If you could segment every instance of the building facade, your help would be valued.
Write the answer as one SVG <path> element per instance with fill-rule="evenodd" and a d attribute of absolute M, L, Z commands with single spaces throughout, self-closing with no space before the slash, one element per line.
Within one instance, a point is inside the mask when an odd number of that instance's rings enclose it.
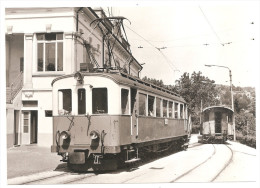
<path fill-rule="evenodd" d="M 123 36 L 120 24 L 123 20 L 112 20 L 108 19 L 101 8 L 96 9 L 80 7 L 80 8 L 66 7 L 68 8 L 7 8 L 5 13 L 6 37 L 6 105 L 7 131 L 7 148 L 16 145 L 37 144 L 41 146 L 50 146 L 52 142 L 52 89 L 51 84 L 52 80 L 59 76 L 67 74 L 72 74 L 78 71 L 89 71 L 96 68 L 104 69 L 111 68 L 123 71 L 134 76 L 138 77 L 142 67 L 131 54 L 130 46 Z"/>

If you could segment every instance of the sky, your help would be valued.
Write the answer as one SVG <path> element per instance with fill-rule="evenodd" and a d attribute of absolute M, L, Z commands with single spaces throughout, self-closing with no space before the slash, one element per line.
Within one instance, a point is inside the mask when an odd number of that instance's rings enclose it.
<path fill-rule="evenodd" d="M 147 76 L 151 78 L 162 79 L 165 84 L 174 84 L 177 79 L 185 72 L 189 73 L 201 71 L 203 75 L 213 80 L 218 84 L 230 85 L 229 70 L 225 68 L 216 67 L 206 67 L 205 64 L 224 66 L 228 67 L 232 73 L 232 81 L 234 86 L 251 86 L 255 87 L 259 82 L 259 12 L 259 1 L 236 1 L 217 2 L 211 1 L 211 3 L 202 2 L 184 3 L 177 2 L 164 4 L 131 6 L 117 7 L 102 7 L 108 15 L 110 13 L 114 16 L 125 16 L 131 23 L 124 21 L 124 25 L 131 48 L 132 53 L 140 64 L 144 63 L 141 77 Z M 159 50 L 157 48 L 164 48 Z"/>
<path fill-rule="evenodd" d="M 260 5 L 259 0 L 237 1 L 230 0 L 222 1 L 216 1 L 212 0 L 206 1 L 178 1 L 174 0 L 148 1 L 147 0 L 137 1 L 133 0 L 129 1 L 99 1 L 95 0 L 91 1 L 63 1 L 65 0 L 53 1 L 48 0 L 42 1 L 23 1 L 25 0 L 13 1 L 3 1 L 1 8 L 18 6 L 19 7 L 44 7 L 48 6 L 91 7 L 102 7 L 109 15 L 108 11 L 114 16 L 123 16 L 130 20 L 131 24 L 124 20 L 124 24 L 133 55 L 143 67 L 141 77 L 147 76 L 151 78 L 162 79 L 165 84 L 175 84 L 175 80 L 180 78 L 184 72 L 192 73 L 201 71 L 203 75 L 213 80 L 218 84 L 230 85 L 228 69 L 216 67 L 205 67 L 205 64 L 227 66 L 232 72 L 232 81 L 235 86 L 252 86 L 254 87 L 259 85 L 259 53 L 260 49 L 259 36 L 259 29 Z"/>

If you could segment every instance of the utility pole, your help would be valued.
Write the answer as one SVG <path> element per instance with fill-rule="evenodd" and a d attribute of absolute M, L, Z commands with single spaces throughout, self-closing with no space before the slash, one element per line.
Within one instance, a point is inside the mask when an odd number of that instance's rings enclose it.
<path fill-rule="evenodd" d="M 205 65 L 205 66 L 209 67 L 213 67 L 212 66 L 225 68 L 229 70 L 230 81 L 230 85 L 231 99 L 231 104 L 233 112 L 236 111 L 234 109 L 233 95 L 232 86 L 232 75 L 231 71 L 228 67 L 224 66 L 214 65 Z M 233 135 L 234 133 L 234 141 L 236 141 L 236 133 L 235 129 L 236 131 L 235 120 L 234 113 L 233 113 L 232 120 L 234 128 L 233 132 L 234 131 Z"/>

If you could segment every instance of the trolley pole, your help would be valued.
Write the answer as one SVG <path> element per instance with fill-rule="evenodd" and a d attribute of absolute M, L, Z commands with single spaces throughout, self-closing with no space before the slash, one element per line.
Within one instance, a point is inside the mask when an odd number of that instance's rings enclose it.
<path fill-rule="evenodd" d="M 228 67 L 224 66 L 214 65 L 205 65 L 205 66 L 209 67 L 213 67 L 212 66 L 225 68 L 229 70 L 230 81 L 230 85 L 231 99 L 231 107 L 234 113 L 234 103 L 233 98 L 232 83 L 232 75 L 231 71 Z M 236 141 L 236 133 L 235 118 L 233 114 L 232 120 L 234 128 L 234 141 Z"/>

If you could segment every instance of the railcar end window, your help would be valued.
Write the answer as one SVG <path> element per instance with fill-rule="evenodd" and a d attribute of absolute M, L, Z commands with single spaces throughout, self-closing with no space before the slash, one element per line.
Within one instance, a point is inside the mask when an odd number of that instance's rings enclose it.
<path fill-rule="evenodd" d="M 92 91 L 92 113 L 95 114 L 101 114 L 108 113 L 108 103 L 107 88 L 93 88 Z"/>
<path fill-rule="evenodd" d="M 129 90 L 125 89 L 121 89 L 121 106 L 122 114 L 129 114 Z"/>
<path fill-rule="evenodd" d="M 174 116 L 177 120 L 178 116 L 178 103 L 173 103 L 176 105 L 174 107 L 175 111 Z"/>
<path fill-rule="evenodd" d="M 155 115 L 154 111 L 155 97 L 151 96 L 148 96 L 148 116 L 154 116 Z"/>
<path fill-rule="evenodd" d="M 232 113 L 228 113 L 228 122 L 231 123 L 233 118 L 232 115 Z"/>
<path fill-rule="evenodd" d="M 173 116 L 173 102 L 169 101 L 169 117 L 172 118 Z"/>
<path fill-rule="evenodd" d="M 168 101 L 167 100 L 163 100 L 163 117 L 167 117 L 167 105 Z"/>
<path fill-rule="evenodd" d="M 156 117 L 161 117 L 161 99 L 160 98 L 156 98 Z"/>
<path fill-rule="evenodd" d="M 86 112 L 86 94 L 85 89 L 78 89 L 78 114 L 85 114 Z"/>
<path fill-rule="evenodd" d="M 59 99 L 58 104 L 59 106 L 58 111 L 59 109 L 59 114 L 62 115 L 70 114 L 72 110 L 72 94 L 71 89 L 62 89 L 64 90 L 59 90 Z"/>
<path fill-rule="evenodd" d="M 146 105 L 147 101 L 146 103 L 147 95 L 140 93 L 139 94 L 139 115 L 141 115 L 145 116 L 146 114 Z"/>
<path fill-rule="evenodd" d="M 208 122 L 209 120 L 209 111 L 205 111 L 207 112 L 204 112 L 204 122 Z"/>

